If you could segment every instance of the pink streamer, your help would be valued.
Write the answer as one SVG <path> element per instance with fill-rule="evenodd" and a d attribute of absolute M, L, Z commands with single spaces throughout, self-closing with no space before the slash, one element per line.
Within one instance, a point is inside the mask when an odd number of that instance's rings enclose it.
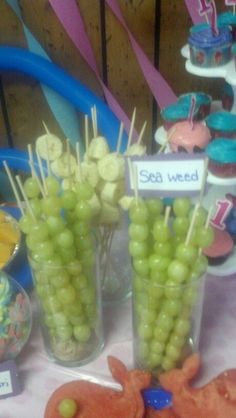
<path fill-rule="evenodd" d="M 151 91 L 157 102 L 160 108 L 166 107 L 168 105 L 175 102 L 177 98 L 173 91 L 167 83 L 163 76 L 158 72 L 150 61 L 147 57 L 138 43 L 130 31 L 123 17 L 120 9 L 118 4 L 116 0 L 106 0 L 106 2 L 110 7 L 114 14 L 125 29 L 127 33 L 135 54 L 144 76 L 149 86 Z"/>
<path fill-rule="evenodd" d="M 77 48 L 84 59 L 90 67 L 94 72 L 103 90 L 106 99 L 109 106 L 120 121 L 123 121 L 125 129 L 128 133 L 130 126 L 130 121 L 129 119 L 102 80 L 99 73 L 93 51 L 88 37 L 85 30 L 83 21 L 77 5 L 75 0 L 49 0 L 50 4 L 67 33 L 74 44 Z M 133 136 L 137 137 L 136 132 Z"/>
<path fill-rule="evenodd" d="M 190 16 L 192 20 L 193 24 L 197 24 L 205 22 L 204 16 L 199 14 L 199 10 L 201 6 L 201 2 L 198 0 L 185 0 L 185 3 L 188 10 Z"/>

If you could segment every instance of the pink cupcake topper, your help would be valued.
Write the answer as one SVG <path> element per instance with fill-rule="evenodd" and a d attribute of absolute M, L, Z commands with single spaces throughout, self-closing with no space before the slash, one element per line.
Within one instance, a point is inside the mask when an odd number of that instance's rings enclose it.
<path fill-rule="evenodd" d="M 196 103 L 196 99 L 195 95 L 192 95 L 191 98 L 191 104 L 189 113 L 188 118 L 188 120 L 191 126 L 191 129 L 193 129 L 193 119 L 195 111 Z"/>

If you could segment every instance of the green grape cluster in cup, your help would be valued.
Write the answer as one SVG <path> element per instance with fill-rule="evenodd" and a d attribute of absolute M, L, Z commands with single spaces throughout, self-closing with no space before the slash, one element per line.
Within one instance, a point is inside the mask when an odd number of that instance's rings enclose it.
<path fill-rule="evenodd" d="M 60 191 L 60 184 L 54 176 L 47 176 L 45 180 L 47 195 L 42 197 L 37 178 L 33 176 L 27 178 L 23 185 L 31 210 L 26 212 L 19 222 L 20 227 L 26 237 L 26 243 L 33 272 L 37 292 L 43 312 L 42 320 L 49 339 L 52 351 L 59 360 L 77 360 L 87 356 L 93 351 L 99 334 L 98 329 L 100 325 L 97 313 L 96 292 L 97 292 L 94 271 L 94 242 L 91 230 L 92 211 L 88 202 L 94 192 L 90 185 L 86 183 L 81 183 L 73 190 Z"/>
<path fill-rule="evenodd" d="M 129 250 L 132 260 L 134 273 L 133 282 L 134 322 L 134 350 L 135 360 L 138 366 L 154 370 L 169 370 L 175 367 L 185 355 L 188 348 L 191 331 L 193 309 L 196 304 L 202 284 L 201 278 L 206 271 L 208 263 L 206 257 L 201 253 L 201 249 L 210 245 L 213 241 L 213 231 L 207 222 L 207 212 L 201 205 L 195 211 L 193 223 L 193 215 L 194 209 L 189 198 L 179 197 L 173 201 L 170 216 L 166 218 L 166 210 L 162 200 L 158 198 L 144 200 L 140 199 L 132 201 L 129 211 L 130 220 L 129 233 Z M 186 241 L 190 225 L 192 226 L 191 233 Z"/>

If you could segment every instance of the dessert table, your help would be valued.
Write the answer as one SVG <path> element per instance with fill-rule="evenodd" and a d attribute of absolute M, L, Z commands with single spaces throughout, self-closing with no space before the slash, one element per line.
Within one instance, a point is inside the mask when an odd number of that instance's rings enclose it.
<path fill-rule="evenodd" d="M 0 411 L 0 418 L 43 418 L 44 409 L 48 399 L 54 390 L 62 384 L 69 381 L 82 378 L 109 386 L 118 387 L 111 379 L 106 360 L 107 355 L 111 354 L 118 357 L 131 369 L 132 365 L 132 334 L 131 299 L 117 306 L 104 308 L 105 346 L 101 354 L 92 362 L 82 367 L 72 368 L 66 368 L 49 361 L 44 350 L 37 319 L 37 313 L 35 309 L 31 336 L 24 350 L 19 356 L 16 361 L 19 373 L 19 377 L 23 385 L 23 390 L 20 395 L 1 400 Z M 207 276 L 200 345 L 200 350 L 202 358 L 202 367 L 196 384 L 200 386 L 225 369 L 236 368 L 236 278 L 236 274 L 226 277 Z"/>

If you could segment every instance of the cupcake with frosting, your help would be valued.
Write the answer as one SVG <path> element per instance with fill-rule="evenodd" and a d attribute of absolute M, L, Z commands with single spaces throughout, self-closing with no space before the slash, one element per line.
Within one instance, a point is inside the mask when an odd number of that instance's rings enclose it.
<path fill-rule="evenodd" d="M 236 138 L 236 115 L 232 113 L 225 111 L 221 111 L 223 112 L 216 112 L 211 114 L 205 119 L 207 127 L 208 127 L 211 133 L 211 135 L 213 139 L 219 137 L 232 138 Z"/>
<path fill-rule="evenodd" d="M 196 119 L 198 120 L 202 120 L 209 115 L 212 101 L 212 97 L 209 95 L 203 92 L 193 92 L 191 93 L 187 93 L 180 95 L 178 99 L 178 103 L 179 103 L 190 108 L 192 96 L 194 96 L 196 101 L 197 110 Z"/>
<path fill-rule="evenodd" d="M 228 83 L 226 81 L 223 85 L 222 89 L 221 100 L 222 108 L 227 111 L 231 111 L 233 104 L 234 98 L 234 94 L 232 86 Z M 233 56 L 233 53 L 232 54 Z"/>
<path fill-rule="evenodd" d="M 185 103 L 177 102 L 166 107 L 162 109 L 161 114 L 162 119 L 164 128 L 167 130 L 171 128 L 174 124 L 180 121 L 183 121 L 188 119 L 190 110 L 190 100 L 189 103 L 186 99 Z M 198 112 L 198 108 L 196 104 L 196 107 L 194 111 L 193 119 L 197 119 Z"/>
<path fill-rule="evenodd" d="M 236 40 L 236 14 L 231 11 L 227 11 L 219 14 L 217 19 L 218 25 L 219 26 L 227 26 L 231 32 L 233 41 L 234 43 Z"/>
<path fill-rule="evenodd" d="M 224 178 L 236 177 L 236 139 L 222 138 L 218 138 L 208 144 L 205 151 L 207 156 L 209 157 L 209 163 L 208 168 L 211 173 L 219 177 Z"/>
<path fill-rule="evenodd" d="M 203 152 L 206 146 L 207 146 L 211 139 L 210 131 L 205 125 L 204 123 L 200 122 L 195 122 L 191 123 L 188 121 L 177 122 L 168 132 L 169 142 L 170 149 L 174 152 L 189 152 L 187 153 L 196 152 Z"/>

